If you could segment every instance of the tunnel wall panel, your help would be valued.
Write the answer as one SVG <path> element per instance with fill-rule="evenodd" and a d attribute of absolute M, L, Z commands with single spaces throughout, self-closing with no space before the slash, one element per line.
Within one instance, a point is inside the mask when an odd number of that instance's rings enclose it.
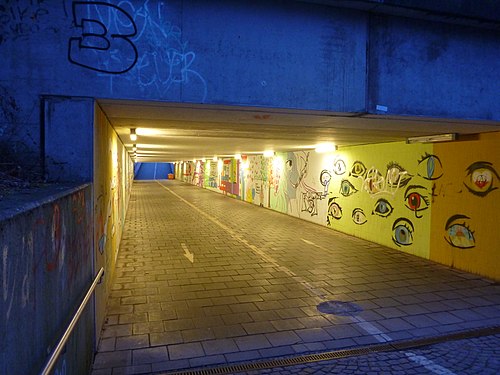
<path fill-rule="evenodd" d="M 220 182 L 228 178 L 222 164 L 237 163 L 239 192 L 235 198 L 312 222 L 407 253 L 498 280 L 500 275 L 497 265 L 499 260 L 498 250 L 499 234 L 495 227 L 499 221 L 500 201 L 498 194 L 500 161 L 497 150 L 500 133 L 491 133 L 475 139 L 435 144 L 408 144 L 401 142 L 348 147 L 344 147 L 333 153 L 319 154 L 312 150 L 274 154 L 270 159 L 260 155 L 243 156 L 241 160 L 229 159 L 201 162 L 186 162 L 176 165 L 177 176 L 183 181 L 221 193 L 230 195 L 230 191 Z"/>
<path fill-rule="evenodd" d="M 94 276 L 92 270 L 92 208 L 91 185 L 70 188 L 66 187 L 46 188 L 48 192 L 25 208 L 21 205 L 16 206 L 16 214 L 0 221 L 0 244 L 3 260 L 1 268 L 2 290 L 2 300 L 0 312 L 2 338 L 0 370 L 1 374 L 32 374 L 40 371 L 60 338 L 91 284 Z M 93 360 L 94 316 L 92 300 L 84 311 L 55 367 L 55 374 L 88 374 Z"/>
<path fill-rule="evenodd" d="M 104 283 L 96 290 L 96 334 L 98 338 L 104 320 L 107 300 L 111 289 L 118 252 L 123 230 L 133 179 L 133 163 L 121 142 L 100 107 L 96 104 L 95 108 L 94 143 L 94 223 L 94 247 L 96 268 L 105 267 Z"/>

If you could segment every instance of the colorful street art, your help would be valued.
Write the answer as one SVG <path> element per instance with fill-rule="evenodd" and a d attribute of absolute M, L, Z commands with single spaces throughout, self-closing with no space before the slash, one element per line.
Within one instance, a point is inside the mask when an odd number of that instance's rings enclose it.
<path fill-rule="evenodd" d="M 495 152 L 500 133 L 486 141 L 455 142 L 438 144 L 419 144 L 393 143 L 347 147 L 331 154 L 321 154 L 311 151 L 277 153 L 269 159 L 261 155 L 244 155 L 241 160 L 231 159 L 224 161 L 224 168 L 219 168 L 214 161 L 205 169 L 204 188 L 217 188 L 216 180 L 226 185 L 238 183 L 236 198 L 323 225 L 339 231 L 415 255 L 499 279 L 500 271 L 491 264 L 500 264 L 498 229 L 500 206 L 498 194 L 500 155 Z"/>

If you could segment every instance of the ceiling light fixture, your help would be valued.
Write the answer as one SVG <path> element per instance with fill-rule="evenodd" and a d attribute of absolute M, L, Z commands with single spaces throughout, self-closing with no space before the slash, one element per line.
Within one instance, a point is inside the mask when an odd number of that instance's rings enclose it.
<path fill-rule="evenodd" d="M 133 148 L 132 149 L 134 152 L 137 151 L 137 145 L 135 144 L 133 144 Z"/>
<path fill-rule="evenodd" d="M 336 145 L 332 143 L 321 143 L 317 145 L 316 144 L 315 150 L 317 153 L 321 153 L 334 152 L 336 149 Z"/>
<path fill-rule="evenodd" d="M 130 137 L 131 141 L 136 141 L 137 139 L 136 129 L 135 128 L 131 128 L 130 131 Z"/>
<path fill-rule="evenodd" d="M 234 157 L 236 160 L 241 160 L 242 159 L 241 154 L 237 153 L 239 154 L 235 154 Z"/>
<path fill-rule="evenodd" d="M 217 155 L 216 157 L 215 155 L 212 160 L 215 161 L 219 160 L 218 159 Z"/>
<path fill-rule="evenodd" d="M 427 136 L 409 137 L 406 142 L 407 144 L 420 143 L 432 143 L 436 142 L 453 141 L 457 139 L 457 134 L 455 133 L 449 133 L 447 134 L 431 135 Z"/>
<path fill-rule="evenodd" d="M 267 150 L 263 152 L 263 156 L 266 157 L 270 157 L 274 156 L 274 151 L 270 150 Z"/>

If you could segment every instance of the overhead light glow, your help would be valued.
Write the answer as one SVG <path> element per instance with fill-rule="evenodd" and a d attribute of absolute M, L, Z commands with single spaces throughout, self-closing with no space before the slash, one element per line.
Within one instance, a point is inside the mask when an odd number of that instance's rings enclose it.
<path fill-rule="evenodd" d="M 160 135 L 164 133 L 162 130 L 163 129 L 145 128 L 137 128 L 136 131 L 137 134 L 143 136 L 155 136 Z"/>
<path fill-rule="evenodd" d="M 266 157 L 270 157 L 274 156 L 274 151 L 270 150 L 266 150 L 265 152 L 264 150 L 263 156 Z"/>
<path fill-rule="evenodd" d="M 130 131 L 130 137 L 131 141 L 136 141 L 137 139 L 136 130 L 135 128 L 131 128 Z"/>
<path fill-rule="evenodd" d="M 219 160 L 218 159 L 217 155 L 216 157 L 215 155 L 212 160 L 215 161 Z"/>
<path fill-rule="evenodd" d="M 207 161 L 205 160 L 207 159 L 203 158 L 200 160 L 204 163 Z"/>
<path fill-rule="evenodd" d="M 236 160 L 241 160 L 242 159 L 241 154 L 235 154 L 234 157 Z"/>
<path fill-rule="evenodd" d="M 133 144 L 133 148 L 132 149 L 134 152 L 137 151 L 137 145 L 135 144 Z"/>
<path fill-rule="evenodd" d="M 332 152 L 336 150 L 336 145 L 332 143 L 322 143 L 317 145 L 316 146 L 315 150 L 317 153 L 321 153 Z"/>

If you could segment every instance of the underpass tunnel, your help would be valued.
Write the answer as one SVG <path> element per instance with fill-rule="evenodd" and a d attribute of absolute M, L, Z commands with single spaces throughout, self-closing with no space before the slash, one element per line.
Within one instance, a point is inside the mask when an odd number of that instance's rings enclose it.
<path fill-rule="evenodd" d="M 353 332 L 345 347 L 363 343 L 378 343 L 421 335 L 419 323 L 433 321 L 425 332 L 439 331 L 447 304 L 434 305 L 425 299 L 441 298 L 440 278 L 446 279 L 444 290 L 473 274 L 495 280 L 499 278 L 494 225 L 497 201 L 492 198 L 498 182 L 498 172 L 492 167 L 500 162 L 495 148 L 500 135 L 487 125 L 426 119 L 396 119 L 367 116 L 347 117 L 328 113 L 109 100 L 98 100 L 95 107 L 94 166 L 95 263 L 109 271 L 96 297 L 96 336 L 99 340 L 93 373 L 139 368 L 150 372 L 230 364 L 251 359 L 267 360 L 282 355 L 303 355 L 312 351 L 339 348 L 339 332 Z M 139 166 L 150 169 L 148 181 L 133 181 Z M 471 284 L 463 288 L 482 287 L 481 299 L 492 292 L 488 283 Z M 477 326 L 490 324 L 492 319 L 478 313 Z M 174 169 L 159 178 L 155 173 L 159 166 Z M 449 320 L 461 328 L 470 327 L 462 318 Z M 449 295 L 448 305 L 458 304 L 457 295 Z M 422 295 L 409 301 L 418 290 Z"/>

